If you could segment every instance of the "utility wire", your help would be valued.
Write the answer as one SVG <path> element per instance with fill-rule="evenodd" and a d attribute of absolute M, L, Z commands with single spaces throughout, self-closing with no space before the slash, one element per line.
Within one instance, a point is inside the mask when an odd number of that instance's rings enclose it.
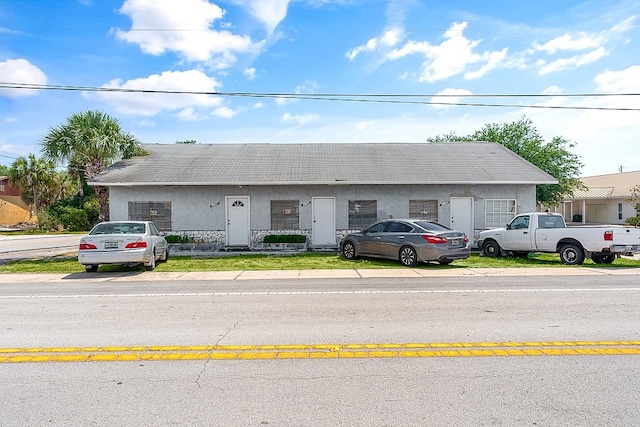
<path fill-rule="evenodd" d="M 623 111 L 640 111 L 640 108 L 620 107 L 557 106 L 549 105 L 535 105 L 515 104 L 450 102 L 424 101 L 411 100 L 417 98 L 551 98 L 555 97 L 578 98 L 637 97 L 640 93 L 587 93 L 565 94 L 472 94 L 465 95 L 451 94 L 365 94 L 307 93 L 303 94 L 291 93 L 224 92 L 134 89 L 82 86 L 50 85 L 29 84 L 5 82 L 0 82 L 0 89 L 49 90 L 118 93 L 163 94 L 179 94 L 236 97 L 261 98 L 275 98 L 297 100 L 329 101 L 375 103 L 431 105 L 456 106 L 521 108 L 544 109 L 586 110 Z"/>

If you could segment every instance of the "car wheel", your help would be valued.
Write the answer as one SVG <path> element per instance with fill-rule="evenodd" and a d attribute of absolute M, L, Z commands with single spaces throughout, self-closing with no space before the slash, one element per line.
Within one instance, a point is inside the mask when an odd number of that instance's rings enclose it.
<path fill-rule="evenodd" d="M 151 259 L 148 265 L 145 265 L 146 272 L 147 271 L 152 271 L 155 269 L 156 265 L 156 258 L 155 249 L 152 254 Z"/>
<path fill-rule="evenodd" d="M 163 263 L 165 263 L 168 261 L 169 257 L 169 249 L 167 246 L 164 251 L 163 255 L 160 259 L 159 261 Z"/>
<path fill-rule="evenodd" d="M 84 265 L 86 272 L 97 272 L 99 266 L 97 265 Z"/>
<path fill-rule="evenodd" d="M 356 258 L 356 250 L 354 245 L 351 241 L 347 241 L 343 244 L 342 253 L 343 255 L 346 259 L 351 260 Z"/>
<path fill-rule="evenodd" d="M 400 249 L 399 254 L 399 260 L 401 264 L 408 267 L 414 267 L 417 263 L 417 254 L 414 248 L 409 246 L 405 246 Z"/>
<path fill-rule="evenodd" d="M 597 264 L 611 264 L 615 259 L 615 255 L 613 254 L 593 254 L 591 257 L 592 261 Z"/>
<path fill-rule="evenodd" d="M 560 258 L 563 263 L 567 265 L 581 265 L 584 261 L 584 253 L 581 247 L 575 244 L 566 244 L 560 248 Z"/>
<path fill-rule="evenodd" d="M 614 262 L 616 256 L 614 254 L 603 255 L 602 262 L 604 264 L 610 264 Z"/>
<path fill-rule="evenodd" d="M 493 258 L 499 257 L 501 254 L 501 249 L 499 245 L 496 241 L 492 240 L 487 240 L 483 245 L 482 251 L 485 256 Z"/>

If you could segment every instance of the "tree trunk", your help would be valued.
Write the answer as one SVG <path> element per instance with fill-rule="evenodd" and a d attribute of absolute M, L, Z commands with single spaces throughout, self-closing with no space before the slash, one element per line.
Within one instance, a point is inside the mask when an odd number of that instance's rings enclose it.
<path fill-rule="evenodd" d="M 109 188 L 102 186 L 95 186 L 93 188 L 99 203 L 99 221 L 109 221 Z"/>

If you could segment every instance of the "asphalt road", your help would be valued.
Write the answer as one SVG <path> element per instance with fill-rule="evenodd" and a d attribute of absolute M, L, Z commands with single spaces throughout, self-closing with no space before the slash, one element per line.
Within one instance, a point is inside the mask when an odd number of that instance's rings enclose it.
<path fill-rule="evenodd" d="M 46 235 L 22 235 L 0 234 L 0 262 L 9 260 L 28 259 L 38 259 L 52 257 L 77 253 L 78 246 L 82 235 L 76 234 Z"/>
<path fill-rule="evenodd" d="M 640 420 L 640 289 L 637 272 L 623 274 L 555 275 L 535 276 L 503 274 L 445 277 L 309 278 L 258 280 L 238 275 L 232 278 L 175 276 L 143 273 L 135 276 L 103 274 L 31 277 L 0 275 L 0 412 L 3 425 L 214 425 L 283 426 L 532 425 L 629 426 Z"/>

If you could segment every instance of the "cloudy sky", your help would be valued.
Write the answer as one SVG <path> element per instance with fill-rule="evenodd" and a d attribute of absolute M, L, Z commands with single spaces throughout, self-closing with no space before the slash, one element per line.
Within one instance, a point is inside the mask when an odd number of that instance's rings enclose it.
<path fill-rule="evenodd" d="M 169 143 L 193 139 L 199 143 L 424 142 L 427 138 L 451 132 L 464 136 L 489 123 L 508 123 L 527 116 L 547 140 L 557 135 L 572 141 L 584 165 L 582 176 L 640 170 L 640 3 L 636 0 L 438 1 L 382 0 L 0 0 L 0 164 L 11 164 L 16 157 L 39 152 L 39 142 L 51 127 L 60 126 L 69 115 L 90 109 L 101 110 L 118 119 L 124 129 L 145 143 Z"/>

